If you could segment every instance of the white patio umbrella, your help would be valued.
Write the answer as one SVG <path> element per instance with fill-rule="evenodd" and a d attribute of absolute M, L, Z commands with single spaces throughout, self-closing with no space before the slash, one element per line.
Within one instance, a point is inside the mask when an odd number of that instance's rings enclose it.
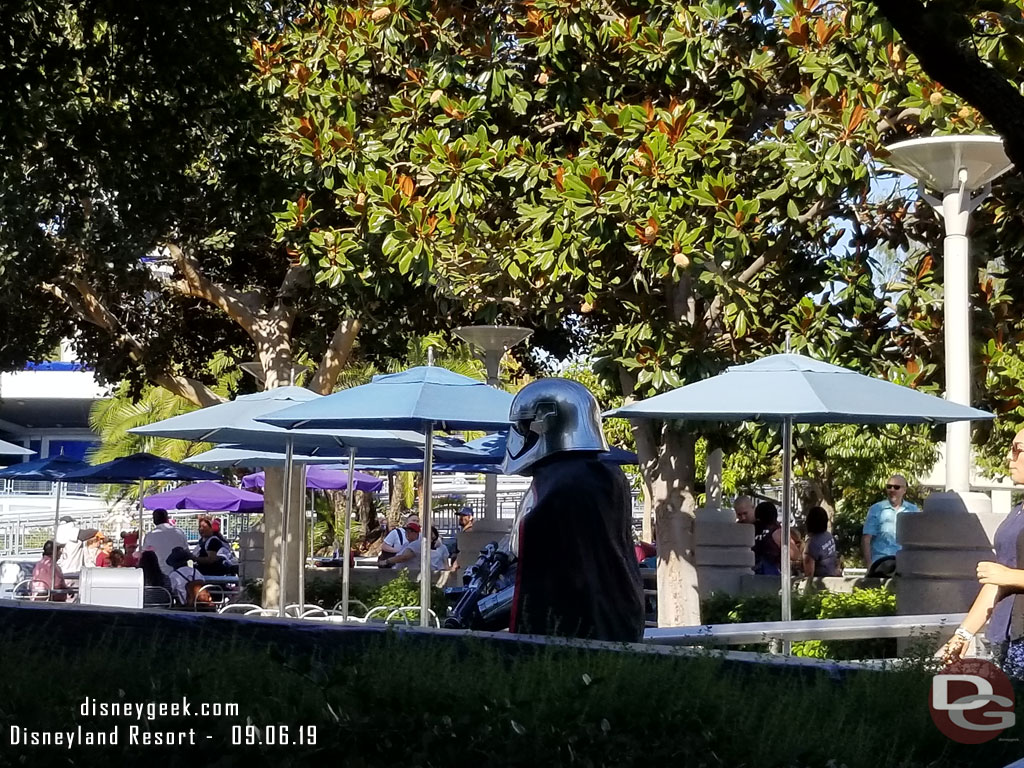
<path fill-rule="evenodd" d="M 782 426 L 783 458 L 782 620 L 791 620 L 791 571 L 785 566 L 789 561 L 789 538 L 792 521 L 791 499 L 792 425 L 796 423 L 911 424 L 994 419 L 994 414 L 958 404 L 902 386 L 800 355 L 787 353 L 769 356 L 748 364 L 731 367 L 721 374 L 608 412 L 604 416 L 639 419 L 733 422 L 737 421 L 776 422 Z"/>

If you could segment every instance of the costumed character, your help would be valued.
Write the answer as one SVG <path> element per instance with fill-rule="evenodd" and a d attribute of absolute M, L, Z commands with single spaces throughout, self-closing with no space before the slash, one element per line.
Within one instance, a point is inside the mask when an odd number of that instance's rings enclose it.
<path fill-rule="evenodd" d="M 631 537 L 631 497 L 629 483 L 620 467 L 601 461 L 598 456 L 609 449 L 602 430 L 598 402 L 585 386 L 563 378 L 548 378 L 529 383 L 514 398 L 510 412 L 511 426 L 502 471 L 534 478 L 514 522 L 508 549 L 517 560 L 510 628 L 517 633 L 553 634 L 603 640 L 637 642 L 642 639 L 645 615 L 642 584 Z"/>

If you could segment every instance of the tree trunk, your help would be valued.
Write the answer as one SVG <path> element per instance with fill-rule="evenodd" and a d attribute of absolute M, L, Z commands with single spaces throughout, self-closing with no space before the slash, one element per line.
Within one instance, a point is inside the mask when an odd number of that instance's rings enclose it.
<path fill-rule="evenodd" d="M 277 608 L 283 582 L 285 592 L 286 604 L 297 602 L 299 593 L 300 544 L 305 533 L 304 518 L 304 472 L 300 465 L 293 470 L 292 487 L 292 498 L 289 516 L 289 530 L 284 579 L 281 578 L 281 563 L 280 558 L 283 527 L 284 467 L 270 467 L 266 469 L 264 500 L 264 573 L 263 606 L 269 608 Z"/>
<path fill-rule="evenodd" d="M 357 491 L 355 501 L 356 520 L 360 526 L 361 532 L 361 537 L 364 543 L 372 540 L 375 531 L 379 529 L 379 523 L 377 517 L 377 510 L 373 494 L 362 491 Z"/>
<path fill-rule="evenodd" d="M 407 474 L 398 472 L 389 474 L 389 504 L 387 514 L 389 528 L 393 528 L 400 524 L 403 511 L 405 507 L 405 485 L 408 479 Z"/>
<path fill-rule="evenodd" d="M 653 472 L 645 472 L 645 481 L 652 500 L 655 520 L 658 556 L 658 623 L 660 627 L 696 625 L 700 623 L 700 609 L 695 552 L 695 438 L 692 434 L 666 430 L 656 462 L 644 463 L 655 468 Z"/>

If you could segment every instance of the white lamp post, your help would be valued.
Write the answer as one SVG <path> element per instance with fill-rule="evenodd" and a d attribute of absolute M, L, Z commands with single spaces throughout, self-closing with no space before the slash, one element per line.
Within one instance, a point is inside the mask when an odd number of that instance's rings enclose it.
<path fill-rule="evenodd" d="M 1004 151 L 1001 139 L 993 136 L 943 136 L 908 140 L 889 146 L 890 164 L 919 181 L 921 198 L 933 207 L 944 221 L 944 331 L 946 398 L 952 402 L 970 406 L 970 287 L 972 278 L 967 231 L 970 215 L 989 194 L 991 182 L 1013 166 Z M 971 459 L 969 422 L 957 422 L 947 425 L 945 457 L 946 490 L 960 495 L 968 509 L 987 510 L 987 497 L 969 500 Z M 929 194 L 927 190 L 941 193 L 941 199 Z"/>
<path fill-rule="evenodd" d="M 513 326 L 469 326 L 455 329 L 454 334 L 475 348 L 485 365 L 488 386 L 500 387 L 499 371 L 501 359 L 508 350 L 525 340 L 532 334 L 532 330 Z M 496 530 L 498 526 L 497 501 L 497 476 L 489 473 L 485 478 L 485 511 L 483 520 L 477 522 L 476 527 L 483 530 Z"/>

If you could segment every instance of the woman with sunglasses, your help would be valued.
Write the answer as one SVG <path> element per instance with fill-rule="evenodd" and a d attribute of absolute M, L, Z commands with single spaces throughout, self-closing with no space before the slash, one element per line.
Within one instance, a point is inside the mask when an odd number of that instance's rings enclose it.
<path fill-rule="evenodd" d="M 977 574 L 981 589 L 965 619 L 942 649 L 943 658 L 949 663 L 963 657 L 974 635 L 988 622 L 986 634 L 989 641 L 1000 646 L 996 656 L 1004 672 L 1011 677 L 1024 681 L 1024 570 L 1019 569 L 1024 566 L 1024 505 L 1018 504 L 1000 525 L 994 536 L 995 562 L 984 561 L 977 564 Z M 1015 483 L 1024 483 L 1024 429 L 1016 434 L 1007 456 L 1010 479 Z"/>

